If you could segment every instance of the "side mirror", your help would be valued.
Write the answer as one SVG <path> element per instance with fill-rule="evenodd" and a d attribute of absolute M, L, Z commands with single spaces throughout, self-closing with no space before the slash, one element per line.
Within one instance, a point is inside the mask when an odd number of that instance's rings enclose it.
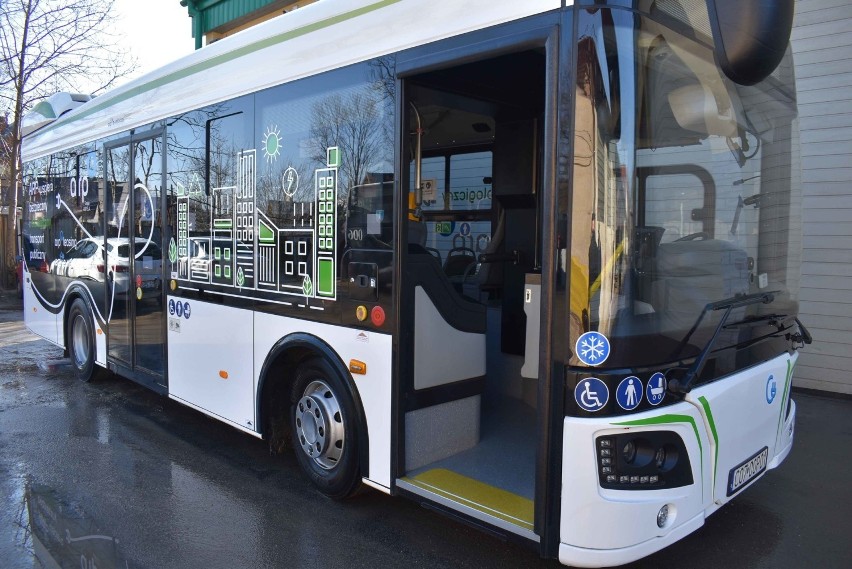
<path fill-rule="evenodd" d="M 753 85 L 771 75 L 783 58 L 788 45 L 792 27 L 794 12 L 794 0 L 706 0 L 714 40 L 717 63 L 728 78 L 741 85 Z"/>

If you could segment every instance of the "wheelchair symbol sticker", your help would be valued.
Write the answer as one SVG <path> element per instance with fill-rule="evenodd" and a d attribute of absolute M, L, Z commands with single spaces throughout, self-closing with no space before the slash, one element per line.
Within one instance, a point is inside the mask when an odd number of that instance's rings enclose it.
<path fill-rule="evenodd" d="M 646 391 L 646 397 L 649 403 L 655 406 L 660 404 L 664 398 L 667 385 L 667 381 L 665 377 L 662 373 L 657 372 L 649 379 Z"/>
<path fill-rule="evenodd" d="M 580 361 L 584 364 L 590 366 L 596 366 L 602 364 L 608 357 L 610 353 L 610 344 L 606 336 L 598 332 L 592 331 L 583 334 L 579 337 L 575 345 L 575 353 Z"/>
<path fill-rule="evenodd" d="M 596 412 L 605 406 L 608 401 L 609 393 L 607 386 L 601 379 L 591 377 L 581 380 L 575 388 L 575 400 L 580 408 L 589 412 Z"/>
<path fill-rule="evenodd" d="M 631 376 L 622 380 L 616 389 L 616 401 L 621 408 L 629 411 L 635 409 L 642 400 L 643 384 L 636 376 Z"/>

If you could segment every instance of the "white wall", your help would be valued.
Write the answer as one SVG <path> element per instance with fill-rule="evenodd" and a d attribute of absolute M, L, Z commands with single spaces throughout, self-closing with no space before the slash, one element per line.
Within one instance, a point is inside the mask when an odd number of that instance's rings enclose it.
<path fill-rule="evenodd" d="M 802 150 L 803 214 L 803 252 L 800 318 L 814 336 L 814 343 L 803 351 L 794 376 L 795 386 L 851 394 L 852 390 L 852 2 L 848 0 L 797 0 L 792 41 L 796 70 Z"/>

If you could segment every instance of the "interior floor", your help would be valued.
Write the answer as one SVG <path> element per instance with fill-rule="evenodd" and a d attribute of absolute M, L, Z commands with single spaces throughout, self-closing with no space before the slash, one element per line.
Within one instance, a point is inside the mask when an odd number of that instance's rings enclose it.
<path fill-rule="evenodd" d="M 470 449 L 408 472 L 406 479 L 416 485 L 528 529 L 532 530 L 535 485 L 536 425 L 536 411 L 521 400 L 501 395 L 494 395 L 483 400 L 480 443 Z"/>

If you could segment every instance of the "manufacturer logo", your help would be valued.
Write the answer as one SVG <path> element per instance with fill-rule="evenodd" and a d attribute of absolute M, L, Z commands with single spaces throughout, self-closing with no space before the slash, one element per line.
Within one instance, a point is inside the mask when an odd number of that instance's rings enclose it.
<path fill-rule="evenodd" d="M 729 473 L 727 489 L 727 496 L 729 497 L 743 488 L 750 481 L 766 470 L 768 458 L 768 447 L 764 447 L 754 455 L 739 465 L 732 469 Z"/>
<path fill-rule="evenodd" d="M 772 404 L 777 394 L 777 384 L 772 374 L 768 378 L 765 391 L 766 398 L 767 404 Z"/>

